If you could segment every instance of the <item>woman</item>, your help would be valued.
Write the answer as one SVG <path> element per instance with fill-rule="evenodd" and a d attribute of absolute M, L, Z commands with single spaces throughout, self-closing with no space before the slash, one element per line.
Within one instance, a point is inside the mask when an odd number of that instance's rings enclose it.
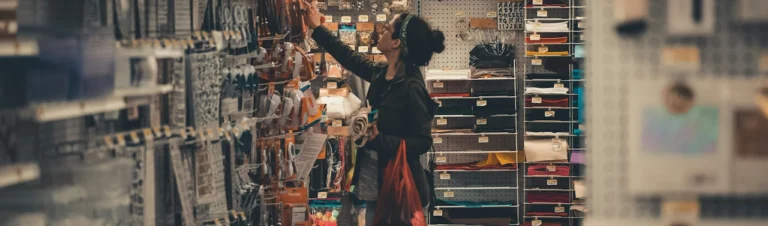
<path fill-rule="evenodd" d="M 373 127 L 364 149 L 374 151 L 378 156 L 378 174 L 381 175 L 385 166 L 395 155 L 403 138 L 406 142 L 407 158 L 423 207 L 429 204 L 432 192 L 425 172 L 418 159 L 429 150 L 432 144 L 431 131 L 431 123 L 437 104 L 430 98 L 425 86 L 424 78 L 419 67 L 428 65 L 434 53 L 440 53 L 445 49 L 443 32 L 436 30 L 432 30 L 427 22 L 421 18 L 410 14 L 401 14 L 393 18 L 380 33 L 377 46 L 388 62 L 375 64 L 346 45 L 326 28 L 322 26 L 321 20 L 323 16 L 314 5 L 305 15 L 305 22 L 313 31 L 312 38 L 345 68 L 371 84 L 367 96 L 372 108 L 378 110 L 378 121 Z M 368 202 L 366 210 L 366 224 L 373 225 L 376 202 Z M 356 169 L 356 177 L 363 172 Z M 364 186 L 358 185 L 356 189 Z"/>

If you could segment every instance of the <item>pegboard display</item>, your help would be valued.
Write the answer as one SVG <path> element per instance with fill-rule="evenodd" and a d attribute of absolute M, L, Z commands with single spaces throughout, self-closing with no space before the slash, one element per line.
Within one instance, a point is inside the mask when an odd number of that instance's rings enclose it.
<path fill-rule="evenodd" d="M 623 37 L 617 34 L 616 27 L 619 21 L 614 17 L 615 5 L 618 1 L 587 0 L 586 43 L 592 43 L 586 47 L 589 56 L 586 65 L 590 79 L 586 86 L 588 105 L 587 112 L 589 149 L 587 156 L 590 193 L 600 198 L 589 199 L 590 219 L 596 222 L 604 220 L 619 220 L 625 222 L 641 220 L 655 221 L 661 217 L 661 197 L 650 197 L 638 198 L 629 194 L 626 174 L 628 161 L 628 129 L 624 125 L 628 124 L 627 102 L 629 98 L 627 91 L 634 81 L 653 80 L 672 77 L 676 78 L 695 79 L 711 76 L 725 78 L 765 76 L 760 70 L 760 57 L 768 47 L 768 26 L 765 22 L 747 23 L 736 21 L 739 1 L 715 0 L 715 32 L 710 35 L 695 37 L 672 36 L 667 31 L 667 1 L 649 0 L 646 31 L 632 37 Z M 743 225 L 763 225 L 768 218 L 766 195 L 717 195 L 700 197 L 698 201 L 701 206 L 701 224 L 723 222 L 729 225 L 742 225 L 738 220 L 744 220 Z M 693 46 L 698 48 L 698 61 L 695 70 L 682 71 L 667 67 L 661 57 L 666 47 Z"/>

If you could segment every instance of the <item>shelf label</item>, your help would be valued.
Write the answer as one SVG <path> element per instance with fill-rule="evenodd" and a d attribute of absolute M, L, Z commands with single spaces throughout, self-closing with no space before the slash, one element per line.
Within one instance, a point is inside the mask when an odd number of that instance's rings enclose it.
<path fill-rule="evenodd" d="M 540 220 L 533 220 L 532 222 L 532 226 L 540 226 L 542 225 L 542 221 Z"/>
<path fill-rule="evenodd" d="M 332 122 L 332 126 L 343 126 L 343 121 L 341 120 L 333 120 Z"/>
<path fill-rule="evenodd" d="M 376 21 L 379 22 L 386 22 L 387 20 L 387 15 L 385 14 L 377 14 L 376 17 Z"/>
<path fill-rule="evenodd" d="M 437 209 L 439 210 L 434 210 L 433 212 L 433 216 L 443 216 L 443 210 L 441 210 Z"/>
<path fill-rule="evenodd" d="M 342 16 L 341 18 L 341 22 L 344 23 L 348 23 L 352 22 L 352 20 L 351 16 Z"/>
<path fill-rule="evenodd" d="M 382 53 L 378 48 L 374 46 L 374 47 L 371 48 L 372 51 L 370 51 L 374 54 L 378 54 Z"/>
<path fill-rule="evenodd" d="M 438 100 L 436 100 L 436 102 L 438 105 L 438 107 L 442 107 L 442 101 Z"/>
<path fill-rule="evenodd" d="M 529 37 L 529 39 L 533 41 L 537 41 L 541 40 L 541 35 L 537 34 L 531 34 Z"/>
<path fill-rule="evenodd" d="M 153 134 L 151 129 L 144 129 L 143 131 L 143 135 L 146 141 L 147 140 L 153 140 L 154 138 Z"/>
<path fill-rule="evenodd" d="M 549 110 L 547 111 L 545 111 L 544 116 L 547 117 L 554 117 L 555 115 L 555 111 Z"/>
<path fill-rule="evenodd" d="M 579 124 L 578 127 L 579 130 L 584 130 L 585 128 L 584 124 Z"/>
<path fill-rule="evenodd" d="M 557 179 L 548 179 L 547 181 L 547 185 L 550 186 L 556 186 L 558 184 Z"/>
<path fill-rule="evenodd" d="M 542 98 L 540 97 L 533 97 L 532 99 L 532 103 L 537 104 L 541 104 L 542 102 Z"/>
<path fill-rule="evenodd" d="M 489 141 L 489 137 L 485 136 L 482 136 L 478 138 L 478 143 L 488 143 Z"/>
<path fill-rule="evenodd" d="M 466 15 L 466 13 L 461 11 L 457 12 L 454 14 L 458 17 L 465 17 Z"/>
<path fill-rule="evenodd" d="M 327 88 L 332 89 L 338 88 L 337 87 L 337 83 L 335 82 L 327 82 Z"/>
<path fill-rule="evenodd" d="M 325 21 L 326 23 L 330 23 L 333 22 L 333 16 L 327 15 L 325 16 L 323 17 L 325 17 Z"/>
<path fill-rule="evenodd" d="M 542 63 L 542 59 L 532 59 L 531 61 L 532 65 L 538 66 L 542 65 L 543 61 Z"/>
<path fill-rule="evenodd" d="M 577 25 L 578 28 L 584 28 L 584 26 L 583 22 L 578 22 Z"/>
<path fill-rule="evenodd" d="M 677 47 L 668 47 L 663 49 L 662 54 L 662 61 L 663 65 L 668 67 L 686 70 L 697 70 L 700 66 L 700 51 L 698 47 L 694 46 L 679 46 Z"/>
<path fill-rule="evenodd" d="M 556 166 L 554 165 L 549 165 L 547 166 L 546 167 L 547 171 L 553 172 L 556 171 Z"/>
<path fill-rule="evenodd" d="M 437 156 L 435 162 L 438 163 L 446 163 L 447 161 L 447 157 L 443 156 Z"/>
<path fill-rule="evenodd" d="M 447 119 L 441 118 L 439 120 L 438 118 L 436 124 L 439 125 L 447 125 Z"/>
<path fill-rule="evenodd" d="M 447 173 L 441 173 L 439 176 L 441 180 L 449 180 L 451 179 L 451 175 Z"/>
<path fill-rule="evenodd" d="M 564 88 L 564 84 L 562 83 L 555 83 L 554 86 L 554 88 Z"/>
<path fill-rule="evenodd" d="M 129 134 L 132 142 L 135 143 L 139 143 L 140 141 L 140 140 L 136 131 L 131 131 Z"/>
<path fill-rule="evenodd" d="M 444 143 L 443 142 L 442 138 L 438 137 L 434 137 L 436 138 L 433 138 L 433 143 L 438 144 Z"/>
<path fill-rule="evenodd" d="M 358 22 L 368 22 L 369 20 L 369 16 L 367 15 L 359 15 L 358 18 Z"/>
<path fill-rule="evenodd" d="M 487 106 L 487 101 L 485 100 L 477 100 L 476 102 L 476 106 L 481 106 L 479 107 Z"/>
<path fill-rule="evenodd" d="M 487 123 L 487 119 L 482 118 L 478 118 L 477 120 L 476 118 L 476 124 L 479 125 L 486 125 Z"/>
<path fill-rule="evenodd" d="M 318 199 L 327 199 L 328 197 L 328 192 L 318 192 Z"/>
<path fill-rule="evenodd" d="M 541 53 L 545 53 L 549 51 L 547 50 L 549 50 L 547 46 L 539 46 L 538 48 L 538 52 Z"/>
<path fill-rule="evenodd" d="M 557 213 L 561 213 L 565 212 L 565 207 L 561 206 L 557 206 L 559 207 L 555 207 L 555 212 Z"/>
<path fill-rule="evenodd" d="M 443 193 L 443 196 L 447 198 L 451 198 L 455 196 L 454 192 L 450 191 L 447 191 Z"/>
<path fill-rule="evenodd" d="M 694 198 L 682 198 L 678 200 L 663 200 L 661 210 L 661 218 L 672 221 L 681 222 L 687 223 L 694 222 L 700 218 L 700 204 L 698 200 Z"/>
<path fill-rule="evenodd" d="M 433 88 L 444 88 L 444 83 L 440 82 L 434 82 L 433 84 Z"/>
<path fill-rule="evenodd" d="M 545 10 L 541 10 L 537 11 L 537 16 L 540 17 L 546 17 L 548 16 L 548 12 Z"/>
<path fill-rule="evenodd" d="M 368 53 L 369 49 L 369 47 L 367 46 L 359 46 L 358 48 L 358 52 L 363 53 Z"/>
<path fill-rule="evenodd" d="M 496 18 L 498 13 L 495 11 L 490 11 L 492 12 L 487 12 L 486 16 L 490 18 Z"/>
<path fill-rule="evenodd" d="M 543 0 L 534 0 L 532 1 L 533 5 L 543 5 Z"/>

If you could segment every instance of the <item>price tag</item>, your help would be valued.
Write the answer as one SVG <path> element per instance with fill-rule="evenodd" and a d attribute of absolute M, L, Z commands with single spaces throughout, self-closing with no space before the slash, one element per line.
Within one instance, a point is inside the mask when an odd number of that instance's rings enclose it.
<path fill-rule="evenodd" d="M 341 22 L 344 23 L 348 23 L 352 22 L 352 20 L 351 16 L 342 16 L 341 18 Z"/>
<path fill-rule="evenodd" d="M 555 207 L 555 212 L 557 213 L 561 213 L 565 212 L 565 207 L 559 206 L 557 207 Z"/>
<path fill-rule="evenodd" d="M 446 173 L 441 173 L 439 176 L 441 180 L 450 180 L 451 178 L 450 174 Z"/>
<path fill-rule="evenodd" d="M 545 10 L 541 10 L 537 11 L 537 16 L 540 17 L 546 17 L 548 16 L 548 12 Z"/>
<path fill-rule="evenodd" d="M 434 210 L 433 212 L 433 216 L 443 216 L 443 210 Z"/>
<path fill-rule="evenodd" d="M 104 139 L 105 142 L 107 147 L 111 149 L 112 148 L 114 147 L 114 143 L 111 137 L 107 136 L 105 136 Z"/>
<path fill-rule="evenodd" d="M 358 47 L 358 52 L 363 53 L 368 53 L 369 51 L 369 47 L 367 46 L 362 46 Z"/>
<path fill-rule="evenodd" d="M 489 137 L 485 136 L 482 136 L 478 138 L 478 143 L 488 143 L 489 141 Z"/>
<path fill-rule="evenodd" d="M 540 220 L 533 220 L 532 222 L 532 226 L 540 226 L 542 225 L 542 221 Z"/>
<path fill-rule="evenodd" d="M 444 88 L 444 83 L 440 82 L 434 82 L 433 84 L 433 88 Z"/>
<path fill-rule="evenodd" d="M 136 131 L 133 131 L 129 133 L 131 140 L 134 143 L 139 143 L 140 141 L 139 137 Z"/>
<path fill-rule="evenodd" d="M 537 34 L 531 34 L 529 37 L 529 39 L 533 41 L 537 41 L 541 40 L 541 35 Z"/>
<path fill-rule="evenodd" d="M 547 111 L 545 111 L 544 114 L 545 117 L 554 117 L 555 115 L 555 111 L 549 110 Z"/>
<path fill-rule="evenodd" d="M 543 53 L 549 52 L 547 51 L 549 50 L 547 46 L 539 46 L 538 48 L 538 52 Z"/>
<path fill-rule="evenodd" d="M 584 130 L 585 128 L 585 126 L 583 124 L 579 124 L 578 127 L 579 130 Z"/>
<path fill-rule="evenodd" d="M 246 215 L 245 215 L 243 211 L 241 211 L 240 213 L 239 211 L 240 217 L 243 221 L 247 221 Z"/>
<path fill-rule="evenodd" d="M 383 22 L 387 21 L 387 15 L 385 14 L 377 14 L 376 17 L 376 21 L 379 22 Z"/>
<path fill-rule="evenodd" d="M 447 161 L 447 157 L 443 156 L 437 156 L 435 162 L 438 163 L 446 163 Z"/>
<path fill-rule="evenodd" d="M 458 17 L 465 17 L 466 15 L 466 13 L 461 11 L 457 12 L 454 14 Z"/>
<path fill-rule="evenodd" d="M 477 120 L 476 118 L 476 124 L 479 125 L 486 125 L 487 123 L 487 119 L 482 118 L 478 118 Z"/>
<path fill-rule="evenodd" d="M 550 186 L 556 186 L 558 184 L 557 179 L 548 179 L 547 181 L 547 185 Z"/>
<path fill-rule="evenodd" d="M 359 15 L 358 18 L 358 22 L 368 22 L 369 20 L 369 16 L 367 15 Z"/>
<path fill-rule="evenodd" d="M 447 198 L 451 198 L 455 196 L 454 192 L 450 191 L 447 191 L 443 193 L 443 196 Z"/>
<path fill-rule="evenodd" d="M 155 127 L 153 128 L 154 136 L 158 138 L 164 137 L 163 136 L 163 135 L 161 131 L 161 127 Z"/>
<path fill-rule="evenodd" d="M 700 204 L 698 200 L 694 198 L 683 198 L 676 200 L 663 200 L 661 208 L 661 218 L 672 221 L 693 222 L 700 218 Z"/>
<path fill-rule="evenodd" d="M 433 138 L 433 143 L 438 144 L 444 143 L 443 142 L 442 138 L 438 137 L 434 137 L 436 138 Z"/>
<path fill-rule="evenodd" d="M 496 18 L 498 13 L 495 11 L 490 11 L 492 12 L 487 12 L 486 16 L 490 18 Z"/>
<path fill-rule="evenodd" d="M 207 130 L 208 135 L 210 139 L 214 140 L 218 138 L 214 133 L 213 129 L 209 128 Z"/>
<path fill-rule="evenodd" d="M 577 25 L 578 28 L 584 28 L 584 22 L 578 22 Z"/>
<path fill-rule="evenodd" d="M 343 121 L 341 120 L 333 120 L 332 122 L 332 126 L 343 126 Z"/>
<path fill-rule="evenodd" d="M 202 140 L 205 141 L 206 139 L 206 137 L 203 130 L 199 130 L 201 131 L 198 131 L 198 136 L 197 138 Z"/>
<path fill-rule="evenodd" d="M 564 84 L 562 83 L 555 83 L 554 86 L 554 88 L 564 88 Z"/>
<path fill-rule="evenodd" d="M 538 66 L 543 64 L 542 59 L 532 59 L 531 61 L 532 65 Z"/>
<path fill-rule="evenodd" d="M 662 62 L 664 66 L 681 69 L 688 70 L 697 70 L 700 66 L 700 52 L 698 47 L 694 46 L 680 46 L 676 47 L 667 47 L 662 50 Z"/>
<path fill-rule="evenodd" d="M 437 106 L 442 107 L 442 101 L 438 100 L 435 100 L 435 102 L 439 105 Z"/>
<path fill-rule="evenodd" d="M 547 166 L 546 167 L 547 171 L 553 172 L 556 171 L 556 166 L 554 165 L 549 165 Z"/>
<path fill-rule="evenodd" d="M 579 37 L 580 39 L 580 41 L 585 41 L 585 34 L 581 34 Z"/>
<path fill-rule="evenodd" d="M 541 104 L 542 102 L 542 98 L 540 97 L 533 97 L 532 99 L 532 103 L 537 104 Z"/>
<path fill-rule="evenodd" d="M 172 132 L 169 126 L 165 125 L 167 126 L 163 126 L 163 130 L 166 137 L 170 137 L 172 136 Z"/>
<path fill-rule="evenodd" d="M 318 192 L 318 199 L 327 199 L 328 197 L 328 192 Z"/>
<path fill-rule="evenodd" d="M 375 54 L 378 54 L 383 53 L 376 47 L 372 47 L 371 50 L 372 50 L 371 52 Z"/>
<path fill-rule="evenodd" d="M 447 125 L 447 119 L 441 118 L 439 120 L 438 118 L 436 124 L 439 125 Z"/>
<path fill-rule="evenodd" d="M 153 140 L 154 138 L 153 134 L 151 129 L 144 129 L 143 131 L 143 135 L 146 141 L 147 140 Z"/>
<path fill-rule="evenodd" d="M 534 0 L 532 1 L 533 5 L 543 5 L 543 0 Z"/>
<path fill-rule="evenodd" d="M 487 106 L 487 102 L 488 101 L 484 100 L 480 99 L 482 100 L 477 100 L 476 102 L 476 106 L 481 106 L 479 107 Z"/>
<path fill-rule="evenodd" d="M 326 87 L 330 89 L 334 89 L 337 88 L 337 83 L 335 82 L 327 82 L 327 86 Z"/>
<path fill-rule="evenodd" d="M 325 15 L 327 16 L 324 16 L 326 24 L 327 23 L 333 22 L 333 16 L 329 15 Z"/>

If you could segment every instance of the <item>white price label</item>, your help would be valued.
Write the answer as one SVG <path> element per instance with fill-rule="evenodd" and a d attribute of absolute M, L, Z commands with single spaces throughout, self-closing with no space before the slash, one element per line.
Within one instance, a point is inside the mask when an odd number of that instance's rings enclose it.
<path fill-rule="evenodd" d="M 489 137 L 485 136 L 482 136 L 478 138 L 478 143 L 488 143 L 489 141 Z"/>
<path fill-rule="evenodd" d="M 436 138 L 433 138 L 433 143 L 438 144 L 444 143 L 443 142 L 442 138 L 438 137 L 434 137 Z"/>
<path fill-rule="evenodd" d="M 441 173 L 439 176 L 441 180 L 449 180 L 451 179 L 451 175 L 447 173 Z"/>
<path fill-rule="evenodd" d="M 369 16 L 367 15 L 359 15 L 358 18 L 358 22 L 368 22 L 369 20 Z"/>
<path fill-rule="evenodd" d="M 337 88 L 337 83 L 335 82 L 327 82 L 327 88 L 333 89 Z"/>
<path fill-rule="evenodd" d="M 585 34 L 581 34 L 579 37 L 580 37 L 580 41 L 585 41 L 586 39 L 585 38 Z"/>
<path fill-rule="evenodd" d="M 532 226 L 540 226 L 542 225 L 542 221 L 540 220 L 533 220 L 532 222 Z"/>
<path fill-rule="evenodd" d="M 584 22 L 578 22 L 577 25 L 578 28 L 584 28 Z"/>
<path fill-rule="evenodd" d="M 476 106 L 487 106 L 487 101 L 485 100 L 477 100 L 476 102 Z"/>
<path fill-rule="evenodd" d="M 443 216 L 443 210 L 434 210 L 433 212 L 433 216 Z"/>
<path fill-rule="evenodd" d="M 549 52 L 547 51 L 549 50 L 547 46 L 539 46 L 538 48 L 538 52 L 543 53 Z"/>
<path fill-rule="evenodd" d="M 541 40 L 541 36 L 538 34 L 531 34 L 529 37 L 529 39 L 533 41 L 537 41 Z"/>
<path fill-rule="evenodd" d="M 372 47 L 371 50 L 372 53 L 374 54 L 378 54 L 383 53 L 376 47 Z"/>
<path fill-rule="evenodd" d="M 435 162 L 438 163 L 446 163 L 447 161 L 447 157 L 443 156 L 438 156 L 437 158 L 436 156 Z"/>
<path fill-rule="evenodd" d="M 549 166 L 546 166 L 547 171 L 553 172 L 556 171 L 556 166 L 552 165 L 547 165 Z"/>
<path fill-rule="evenodd" d="M 387 20 L 387 15 L 385 14 L 377 14 L 376 17 L 376 21 L 379 22 L 386 22 Z"/>
<path fill-rule="evenodd" d="M 540 97 L 533 97 L 532 99 L 532 103 L 537 104 L 541 104 L 542 102 L 542 98 Z"/>
<path fill-rule="evenodd" d="M 439 119 L 437 119 L 436 124 L 439 125 L 447 125 L 447 119 L 441 118 Z"/>
<path fill-rule="evenodd" d="M 564 88 L 564 84 L 562 83 L 556 83 L 555 85 L 554 83 L 554 88 Z"/>
<path fill-rule="evenodd" d="M 434 82 L 433 84 L 433 88 L 444 88 L 444 83 L 440 82 Z"/>
<path fill-rule="evenodd" d="M 557 207 L 555 207 L 555 212 L 557 213 L 561 213 L 565 212 L 565 207 L 559 206 Z"/>
<path fill-rule="evenodd" d="M 557 179 L 548 179 L 547 181 L 547 185 L 550 186 L 556 186 L 558 184 Z"/>
<path fill-rule="evenodd" d="M 369 49 L 369 47 L 367 46 L 359 46 L 358 48 L 358 52 L 363 53 L 368 53 Z"/>
<path fill-rule="evenodd" d="M 580 130 L 584 130 L 585 128 L 586 127 L 582 124 L 579 124 L 578 129 Z"/>
<path fill-rule="evenodd" d="M 478 118 L 477 120 L 476 118 L 476 124 L 479 125 L 486 125 L 487 123 L 487 119 L 482 118 Z"/>
<path fill-rule="evenodd" d="M 531 61 L 532 65 L 538 66 L 543 64 L 542 59 L 532 59 Z"/>
<path fill-rule="evenodd" d="M 533 5 L 543 5 L 543 0 L 534 0 L 532 1 Z"/>
<path fill-rule="evenodd" d="M 318 192 L 318 198 L 320 199 L 324 199 L 328 198 L 328 192 Z"/>
<path fill-rule="evenodd" d="M 435 102 L 437 103 L 439 107 L 442 107 L 442 101 L 436 100 Z"/>
<path fill-rule="evenodd" d="M 343 126 L 343 121 L 341 120 L 333 120 L 332 122 L 332 126 Z"/>
<path fill-rule="evenodd" d="M 461 11 L 457 12 L 454 14 L 458 17 L 465 17 L 466 15 L 466 13 Z"/>
<path fill-rule="evenodd" d="M 443 196 L 447 198 L 451 198 L 455 196 L 454 192 L 450 191 L 447 191 L 443 193 Z"/>
<path fill-rule="evenodd" d="M 700 58 L 700 51 L 698 47 L 694 46 L 681 46 L 677 47 L 667 47 L 662 50 L 662 62 L 664 66 L 682 69 L 692 70 L 699 69 L 701 61 Z"/>
<path fill-rule="evenodd" d="M 342 16 L 341 18 L 341 22 L 344 23 L 348 23 L 352 22 L 352 17 L 350 16 Z"/>
<path fill-rule="evenodd" d="M 328 15 L 324 16 L 325 18 L 325 22 L 328 23 L 333 22 L 333 16 Z"/>
<path fill-rule="evenodd" d="M 541 10 L 537 11 L 537 16 L 540 17 L 546 17 L 548 16 L 548 12 L 545 10 Z"/>
<path fill-rule="evenodd" d="M 491 11 L 493 12 L 487 12 L 486 16 L 490 18 L 496 18 L 497 16 L 497 12 L 495 11 Z"/>
<path fill-rule="evenodd" d="M 555 115 L 555 111 L 549 110 L 547 112 L 546 110 L 544 114 L 545 116 L 546 117 L 554 117 Z"/>

